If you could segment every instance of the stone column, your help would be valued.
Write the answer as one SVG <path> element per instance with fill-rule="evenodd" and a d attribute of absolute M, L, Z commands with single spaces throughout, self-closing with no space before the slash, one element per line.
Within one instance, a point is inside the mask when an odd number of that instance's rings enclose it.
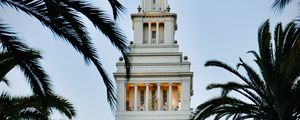
<path fill-rule="evenodd" d="M 144 35 L 143 22 L 141 18 L 135 18 L 133 22 L 134 32 L 134 43 L 140 45 L 142 45 L 144 40 Z"/>
<path fill-rule="evenodd" d="M 146 111 L 150 110 L 149 109 L 149 83 L 146 83 L 146 105 L 145 103 Z"/>
<path fill-rule="evenodd" d="M 152 30 L 151 26 L 151 22 L 149 22 L 148 25 L 148 43 L 151 44 L 152 37 L 152 33 L 151 28 Z"/>
<path fill-rule="evenodd" d="M 190 95 L 190 91 L 191 93 L 190 88 L 190 83 L 187 79 L 186 81 L 183 81 L 181 85 L 182 85 L 181 88 L 181 111 L 190 111 L 190 98 L 191 100 Z"/>
<path fill-rule="evenodd" d="M 169 111 L 172 111 L 172 83 L 170 81 L 169 86 L 169 105 L 168 103 L 169 107 Z"/>
<path fill-rule="evenodd" d="M 117 110 L 122 112 L 123 111 L 127 110 L 126 109 L 126 82 L 124 81 L 117 81 L 117 101 L 118 105 Z"/>
<path fill-rule="evenodd" d="M 157 101 L 158 105 L 158 111 L 162 110 L 161 109 L 161 93 L 160 86 L 161 88 L 161 83 L 157 83 L 157 90 L 158 94 L 157 92 L 158 103 Z"/>
<path fill-rule="evenodd" d="M 136 82 L 134 85 L 134 111 L 137 111 L 137 104 L 138 90 L 138 85 Z"/>
<path fill-rule="evenodd" d="M 142 10 L 145 11 L 146 11 L 146 1 L 144 0 L 143 0 L 142 4 L 143 2 L 143 6 Z"/>
<path fill-rule="evenodd" d="M 159 39 L 159 22 L 156 22 L 156 43 L 160 44 Z"/>
<path fill-rule="evenodd" d="M 162 0 L 161 2 L 162 6 L 161 4 L 162 8 L 163 12 L 165 9 L 165 5 L 164 0 Z"/>
<path fill-rule="evenodd" d="M 173 27 L 172 22 L 171 20 L 167 20 L 166 22 L 165 20 L 164 33 L 164 40 L 165 44 L 173 44 L 172 41 L 172 25 Z"/>
<path fill-rule="evenodd" d="M 168 5 L 168 4 L 167 0 L 164 0 L 164 8 L 166 9 Z"/>

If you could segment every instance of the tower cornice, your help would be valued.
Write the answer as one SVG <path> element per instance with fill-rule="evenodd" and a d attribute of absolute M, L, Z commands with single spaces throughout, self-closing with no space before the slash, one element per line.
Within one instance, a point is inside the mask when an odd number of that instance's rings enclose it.
<path fill-rule="evenodd" d="M 137 13 L 131 14 L 131 17 L 132 19 L 137 17 L 146 18 L 151 18 L 156 17 L 154 18 L 161 17 L 171 17 L 177 19 L 177 14 L 175 13 L 159 12 L 149 12 L 145 13 Z"/>

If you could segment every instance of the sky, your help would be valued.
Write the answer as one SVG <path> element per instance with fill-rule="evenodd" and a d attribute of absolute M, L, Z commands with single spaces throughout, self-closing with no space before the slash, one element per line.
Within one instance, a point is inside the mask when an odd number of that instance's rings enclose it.
<path fill-rule="evenodd" d="M 297 16 L 298 9 L 296 3 L 290 4 L 281 14 L 275 13 L 271 8 L 272 0 L 169 0 L 171 11 L 178 14 L 178 27 L 175 38 L 180 46 L 180 50 L 184 55 L 188 56 L 192 64 L 191 69 L 194 73 L 193 83 L 194 93 L 192 100 L 191 107 L 194 108 L 201 103 L 221 94 L 219 90 L 206 90 L 206 86 L 211 83 L 225 83 L 231 81 L 240 81 L 235 77 L 224 70 L 211 67 L 207 68 L 203 66 L 207 60 L 219 60 L 234 66 L 238 63 L 239 57 L 243 58 L 246 62 L 255 67 L 255 65 L 253 61 L 254 57 L 246 52 L 250 50 L 257 50 L 257 34 L 259 26 L 268 19 L 270 19 L 272 31 L 277 22 L 281 22 L 285 25 Z M 114 120 L 114 115 L 106 101 L 105 87 L 99 74 L 94 66 L 85 64 L 82 56 L 78 53 L 67 43 L 58 37 L 53 35 L 51 31 L 38 22 L 36 19 L 14 9 L 5 6 L 0 8 L 1 20 L 6 23 L 30 46 L 42 51 L 43 57 L 42 64 L 51 78 L 55 93 L 64 97 L 73 103 L 77 111 L 77 115 L 75 120 L 99 120 L 103 119 L 110 120 Z M 84 20 L 93 39 L 104 67 L 111 78 L 113 79 L 112 73 L 116 71 L 115 64 L 121 55 L 118 50 L 111 45 L 108 39 L 104 36 L 84 17 Z M 7 91 L 13 95 L 22 96 L 31 94 L 30 89 L 23 75 L 17 67 L 6 76 L 11 82 L 10 88 L 0 83 L 0 91 Z M 130 13 L 136 13 L 140 0 L 119 0 L 127 9 L 126 13 L 121 16 L 117 21 L 120 27 L 128 38 L 129 41 L 133 41 L 132 23 L 130 17 Z M 90 0 L 94 5 L 106 10 L 111 14 L 109 6 L 106 0 Z M 64 120 L 67 118 L 59 116 L 57 112 L 53 119 L 60 119 Z"/>

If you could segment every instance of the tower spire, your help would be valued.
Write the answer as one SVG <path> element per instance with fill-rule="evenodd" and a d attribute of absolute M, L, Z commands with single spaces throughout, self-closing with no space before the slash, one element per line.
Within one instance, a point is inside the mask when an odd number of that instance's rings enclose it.
<path fill-rule="evenodd" d="M 168 5 L 168 1 L 166 0 L 142 0 L 141 5 L 140 5 L 142 9 L 142 12 L 167 12 Z"/>

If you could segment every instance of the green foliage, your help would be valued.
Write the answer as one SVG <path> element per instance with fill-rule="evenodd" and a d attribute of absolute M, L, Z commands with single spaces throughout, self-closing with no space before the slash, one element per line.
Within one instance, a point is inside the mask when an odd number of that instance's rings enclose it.
<path fill-rule="evenodd" d="M 42 57 L 41 58 L 40 52 L 31 49 L 18 38 L 15 33 L 9 31 L 9 30 L 4 24 L 0 24 L 0 40 L 1 46 L 3 51 L 0 52 L 0 82 L 4 82 L 9 86 L 8 81 L 4 76 L 15 67 L 18 66 L 22 71 L 27 78 L 28 82 L 32 89 L 35 95 L 24 97 L 13 97 L 6 93 L 2 93 L 0 97 L 0 119 L 3 120 L 29 119 L 37 119 L 46 120 L 50 119 L 50 114 L 53 110 L 57 110 L 71 119 L 76 115 L 72 104 L 65 99 L 57 95 L 53 94 L 48 76 L 40 65 L 39 61 Z"/>
<path fill-rule="evenodd" d="M 49 120 L 50 118 L 51 113 L 55 110 L 61 113 L 71 119 L 76 115 L 75 112 L 74 108 L 71 103 L 70 103 L 62 97 L 52 94 L 48 96 L 47 97 L 47 104 L 43 101 L 41 101 L 40 97 L 35 95 L 31 96 L 21 97 L 13 97 L 6 93 L 2 93 L 0 96 L 0 119 L 3 120 L 17 120 L 24 119 L 45 120 Z"/>
<path fill-rule="evenodd" d="M 40 62 L 39 60 L 42 58 L 39 52 L 31 49 L 18 38 L 15 33 L 11 32 L 8 27 L 7 27 L 3 24 L 0 23 L 0 44 L 3 51 L 1 51 L 0 56 L 0 79 L 3 79 L 6 74 L 10 71 L 16 66 L 20 66 L 19 67 L 24 74 L 28 81 L 28 82 L 32 89 L 35 94 L 41 96 L 41 97 L 46 96 L 52 92 L 51 88 L 51 84 L 48 76 L 45 72 L 43 68 L 41 67 Z"/>
<path fill-rule="evenodd" d="M 114 20 L 118 17 L 120 12 L 124 12 L 125 8 L 116 0 L 108 0 L 112 8 L 114 18 L 110 18 L 105 12 L 87 1 L 75 0 L 63 0 L 59 1 L 51 0 L 0 0 L 0 6 L 7 6 L 15 9 L 18 11 L 23 12 L 37 19 L 42 24 L 53 32 L 53 33 L 72 45 L 76 51 L 83 55 L 83 57 L 86 63 L 93 63 L 102 77 L 103 81 L 107 88 L 107 99 L 112 109 L 114 109 L 116 104 L 116 99 L 114 83 L 108 76 L 101 64 L 100 60 L 91 38 L 87 30 L 87 28 L 82 21 L 82 17 L 86 17 L 94 24 L 95 28 L 99 29 L 103 34 L 109 38 L 111 43 L 121 52 L 124 58 L 127 74 L 126 76 L 129 81 L 130 65 L 130 58 L 128 54 L 129 50 L 127 43 L 127 38 L 123 34 L 123 32 L 119 29 Z M 50 91 L 50 84 L 47 75 L 42 72 L 43 71 L 38 62 L 28 60 L 23 62 L 21 58 L 16 58 L 21 69 L 25 74 L 31 84 L 33 91 L 40 95 L 45 94 Z M 27 47 L 22 44 L 13 45 L 12 43 L 21 42 L 17 38 L 14 33 L 8 31 L 7 27 L 1 24 L 0 29 L 0 44 L 6 51 L 14 54 L 27 51 Z M 37 69 L 29 69 L 34 66 Z M 38 84 L 42 86 L 35 88 Z M 38 76 L 33 75 L 35 72 Z"/>
<path fill-rule="evenodd" d="M 284 9 L 287 5 L 296 0 L 272 0 L 274 1 L 272 6 L 275 11 L 280 11 Z"/>
<path fill-rule="evenodd" d="M 259 68 L 260 74 L 258 73 L 241 59 L 237 66 L 239 68 L 243 68 L 248 76 L 244 76 L 235 69 L 224 63 L 219 61 L 208 61 L 204 66 L 213 66 L 222 68 L 236 75 L 242 81 L 241 83 L 231 82 L 224 84 L 212 84 L 207 87 L 207 89 L 214 89 L 218 88 L 222 90 L 221 96 L 207 101 L 198 106 L 193 119 L 198 120 L 202 120 L 211 117 L 215 117 L 215 119 L 219 119 L 223 118 L 227 119 L 240 120 L 251 118 L 255 120 L 296 120 L 300 119 L 300 87 L 299 83 L 300 67 L 300 30 L 294 22 L 289 23 L 283 30 L 282 24 L 277 25 L 274 32 L 274 38 L 272 42 L 271 34 L 269 31 L 269 21 L 266 21 L 259 30 L 258 35 L 259 52 L 250 51 L 255 57 L 255 61 Z M 248 99 L 248 100 L 236 98 L 228 94 L 233 92 L 237 93 Z"/>

